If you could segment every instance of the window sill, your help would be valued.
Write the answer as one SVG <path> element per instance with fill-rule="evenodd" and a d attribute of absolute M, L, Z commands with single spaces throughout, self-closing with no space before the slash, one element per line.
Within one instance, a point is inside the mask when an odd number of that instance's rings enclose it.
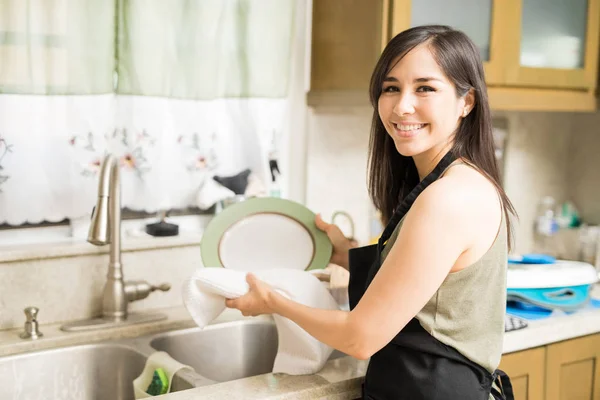
<path fill-rule="evenodd" d="M 109 253 L 110 245 L 95 246 L 87 242 L 84 236 L 80 234 L 76 237 L 69 236 L 71 228 L 67 226 L 40 228 L 32 228 L 0 232 L 0 263 L 55 258 Z M 204 228 L 213 216 L 195 216 L 168 217 L 168 221 L 179 225 L 179 235 L 170 237 L 154 237 L 145 233 L 144 228 L 146 224 L 156 222 L 156 219 L 130 220 L 122 222 L 122 230 L 121 247 L 123 252 L 128 252 L 155 249 L 199 245 Z"/>

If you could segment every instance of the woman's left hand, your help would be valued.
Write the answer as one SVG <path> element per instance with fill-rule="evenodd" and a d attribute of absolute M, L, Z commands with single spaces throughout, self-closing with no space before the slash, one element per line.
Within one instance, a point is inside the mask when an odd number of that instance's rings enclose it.
<path fill-rule="evenodd" d="M 255 277 L 252 273 L 247 273 L 246 280 L 249 285 L 249 291 L 244 295 L 236 299 L 226 299 L 226 306 L 229 308 L 234 308 L 240 310 L 244 316 L 257 316 L 263 314 L 271 314 L 274 312 L 270 307 L 270 296 L 273 294 L 272 289 L 269 285 Z"/>

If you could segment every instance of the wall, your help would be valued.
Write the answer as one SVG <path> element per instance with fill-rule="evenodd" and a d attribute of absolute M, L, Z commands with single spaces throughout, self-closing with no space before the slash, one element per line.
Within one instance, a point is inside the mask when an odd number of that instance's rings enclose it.
<path fill-rule="evenodd" d="M 559 203 L 569 198 L 569 192 L 567 187 L 569 162 L 572 158 L 571 153 L 571 136 L 573 121 L 573 114 L 561 113 L 506 113 L 509 132 L 505 158 L 504 187 L 518 214 L 519 221 L 515 221 L 515 252 L 520 253 L 532 251 L 534 220 L 538 203 L 543 196 L 553 196 Z"/>
<path fill-rule="evenodd" d="M 108 254 L 84 254 L 75 256 L 62 256 L 46 258 L 17 260 L 8 262 L 0 262 L 0 282 L 2 282 L 0 296 L 0 330 L 11 328 L 22 327 L 25 320 L 23 309 L 28 306 L 35 306 L 39 308 L 38 321 L 43 324 L 90 318 L 101 314 L 101 296 L 106 277 L 108 262 Z M 135 311 L 178 306 L 182 305 L 181 289 L 184 280 L 192 275 L 193 271 L 201 265 L 199 246 L 195 244 L 139 250 L 124 250 L 122 254 L 123 271 L 125 280 L 144 280 L 156 285 L 165 282 L 172 284 L 169 292 L 154 292 L 144 299 L 129 304 L 129 311 Z"/>
<path fill-rule="evenodd" d="M 370 202 L 367 190 L 366 179 L 367 154 L 370 123 L 372 112 L 368 107 L 345 108 L 341 107 L 310 108 L 308 116 L 307 172 L 306 205 L 316 213 L 321 213 L 324 219 L 328 221 L 334 211 L 341 210 L 348 212 L 354 220 L 356 239 L 363 244 L 369 240 L 369 212 Z M 350 236 L 349 225 L 339 223 L 346 234 Z"/>
<path fill-rule="evenodd" d="M 600 119 L 598 115 L 592 114 L 541 113 L 496 113 L 495 117 L 506 119 L 509 133 L 505 153 L 504 185 L 519 215 L 519 220 L 515 222 L 515 252 L 531 251 L 533 222 L 538 201 L 542 196 L 551 195 L 561 202 L 570 197 L 581 207 L 585 209 L 584 217 L 596 218 L 600 223 L 600 203 L 595 201 L 600 195 L 600 190 L 593 185 L 600 177 L 600 165 L 595 168 L 589 168 L 590 163 L 600 164 L 600 158 L 594 154 L 600 147 L 600 140 L 593 127 Z M 366 166 L 369 131 L 372 112 L 368 107 L 352 108 L 320 107 L 310 109 L 308 118 L 307 205 L 316 212 L 321 212 L 327 219 L 335 209 L 345 209 L 355 218 L 358 239 L 364 244 L 369 238 L 369 210 L 370 202 L 366 189 Z"/>
<path fill-rule="evenodd" d="M 583 219 L 591 224 L 600 224 L 600 112 L 589 114 L 579 114 L 575 115 L 573 123 L 569 170 L 567 180 L 567 186 L 576 205 L 581 208 Z"/>

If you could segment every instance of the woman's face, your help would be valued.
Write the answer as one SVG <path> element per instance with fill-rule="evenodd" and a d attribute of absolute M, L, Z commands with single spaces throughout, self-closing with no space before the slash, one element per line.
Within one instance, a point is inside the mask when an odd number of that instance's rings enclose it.
<path fill-rule="evenodd" d="M 422 44 L 409 51 L 403 58 L 397 61 L 384 80 L 381 94 L 378 101 L 379 115 L 398 152 L 404 156 L 415 156 L 429 152 L 439 152 L 451 141 L 461 119 L 471 110 L 473 103 L 473 94 L 457 98 L 455 87 L 447 78 L 435 60 L 427 45 Z"/>

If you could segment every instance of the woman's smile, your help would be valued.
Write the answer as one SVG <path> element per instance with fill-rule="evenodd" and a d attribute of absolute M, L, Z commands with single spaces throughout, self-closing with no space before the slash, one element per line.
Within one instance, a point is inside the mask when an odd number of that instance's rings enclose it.
<path fill-rule="evenodd" d="M 429 124 L 409 122 L 401 122 L 399 123 L 392 123 L 396 135 L 400 138 L 411 138 L 416 136 L 424 130 Z"/>

